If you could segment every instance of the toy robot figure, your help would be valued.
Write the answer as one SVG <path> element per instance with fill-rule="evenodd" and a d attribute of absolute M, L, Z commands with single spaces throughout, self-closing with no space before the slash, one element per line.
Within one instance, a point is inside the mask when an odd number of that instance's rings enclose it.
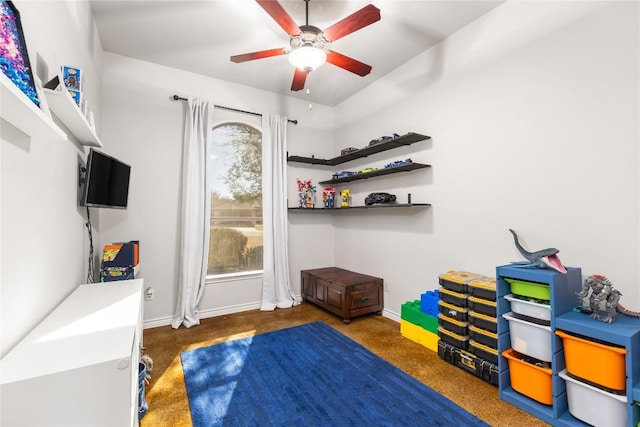
<path fill-rule="evenodd" d="M 342 201 L 341 203 L 341 207 L 349 207 L 350 205 L 350 200 L 351 198 L 350 191 L 349 189 L 345 189 L 341 191 L 341 197 Z"/>
<path fill-rule="evenodd" d="M 323 202 L 325 208 L 334 208 L 335 206 L 335 199 L 336 193 L 335 188 L 331 187 L 325 187 L 323 190 L 322 196 Z"/>
<path fill-rule="evenodd" d="M 618 313 L 633 317 L 640 318 L 640 313 L 632 311 L 626 308 L 619 303 L 620 298 L 622 295 L 605 276 L 596 274 L 586 277 L 583 283 L 581 291 L 577 294 L 581 305 L 587 297 L 589 300 L 589 306 L 586 312 L 591 312 L 591 318 L 599 320 L 606 323 L 612 323 Z M 600 312 L 603 304 L 606 315 L 602 316 Z"/>

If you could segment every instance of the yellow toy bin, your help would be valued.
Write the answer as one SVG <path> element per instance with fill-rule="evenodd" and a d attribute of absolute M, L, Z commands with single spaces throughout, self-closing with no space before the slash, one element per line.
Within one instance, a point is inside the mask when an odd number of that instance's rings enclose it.
<path fill-rule="evenodd" d="M 527 362 L 523 360 L 523 356 L 511 348 L 502 352 L 502 354 L 508 361 L 511 385 L 514 390 L 531 398 L 545 405 L 552 405 L 553 401 L 552 384 L 552 370 L 548 368 L 540 367 Z"/>
<path fill-rule="evenodd" d="M 568 373 L 576 377 L 612 390 L 625 392 L 626 386 L 626 376 L 625 361 L 626 349 L 610 345 L 603 344 L 583 338 L 578 337 L 556 329 L 555 334 L 562 338 L 565 355 L 566 368 Z"/>
<path fill-rule="evenodd" d="M 401 319 L 400 326 L 402 336 L 411 340 L 435 352 L 438 351 L 439 336 L 438 335 L 408 321 Z"/>

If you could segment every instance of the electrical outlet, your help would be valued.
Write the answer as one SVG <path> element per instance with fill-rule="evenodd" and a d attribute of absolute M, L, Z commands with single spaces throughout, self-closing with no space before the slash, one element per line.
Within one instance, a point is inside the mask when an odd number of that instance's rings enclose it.
<path fill-rule="evenodd" d="M 147 287 L 145 290 L 145 300 L 148 301 L 152 300 L 154 295 L 154 289 L 151 287 Z"/>
<path fill-rule="evenodd" d="M 384 291 L 387 292 L 389 291 L 389 286 L 388 282 L 384 282 Z"/>

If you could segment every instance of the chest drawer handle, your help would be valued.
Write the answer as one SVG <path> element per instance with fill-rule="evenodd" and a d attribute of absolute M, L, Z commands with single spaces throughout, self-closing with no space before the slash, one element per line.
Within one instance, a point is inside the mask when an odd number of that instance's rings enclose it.
<path fill-rule="evenodd" d="M 368 302 L 371 298 L 372 297 L 366 296 L 360 298 L 360 301 L 364 303 Z"/>

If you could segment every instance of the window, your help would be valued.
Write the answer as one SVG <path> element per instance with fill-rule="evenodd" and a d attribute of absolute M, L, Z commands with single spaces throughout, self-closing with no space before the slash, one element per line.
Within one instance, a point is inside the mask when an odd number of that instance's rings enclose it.
<path fill-rule="evenodd" d="M 235 122 L 227 122 L 214 127 L 211 142 L 211 221 L 208 267 L 208 275 L 217 275 L 261 271 L 263 267 L 262 178 L 261 132 L 251 125 Z"/>

